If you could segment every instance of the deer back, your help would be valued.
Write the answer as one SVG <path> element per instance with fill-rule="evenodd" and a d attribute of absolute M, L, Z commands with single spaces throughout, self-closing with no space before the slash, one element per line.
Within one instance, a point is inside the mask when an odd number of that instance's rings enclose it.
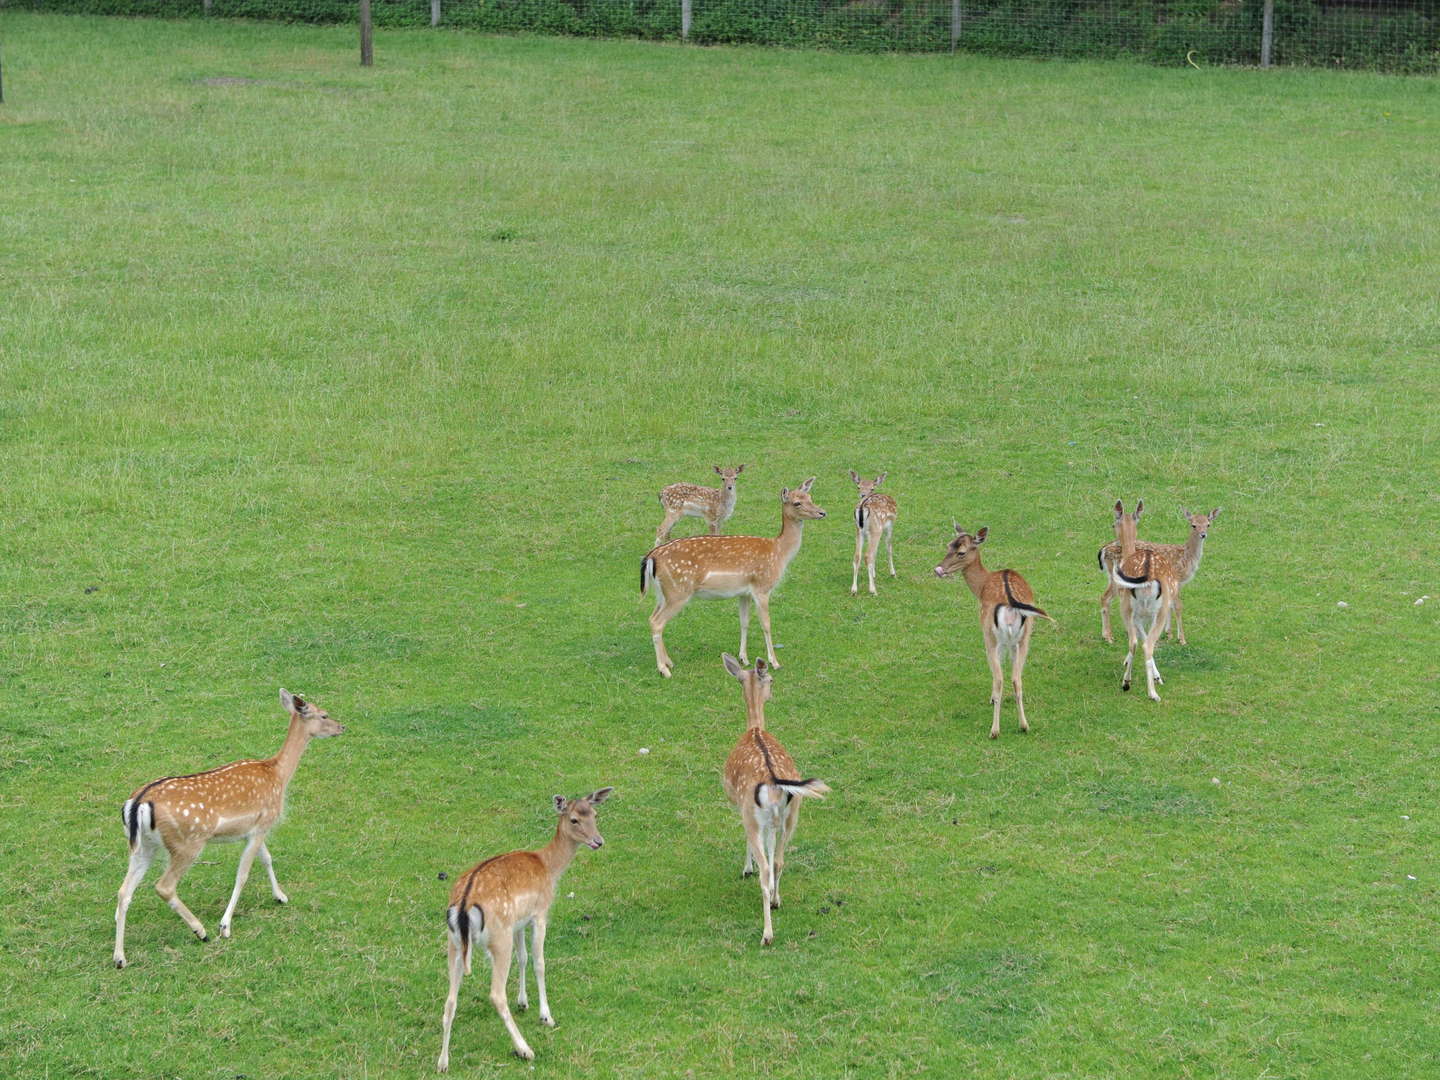
<path fill-rule="evenodd" d="M 242 836 L 258 828 L 268 828 L 278 820 L 284 808 L 285 789 L 272 760 L 244 760 L 198 774 L 163 778 L 140 787 L 130 798 L 123 813 L 131 827 L 132 841 L 144 807 L 148 807 L 151 821 L 167 845 Z"/>

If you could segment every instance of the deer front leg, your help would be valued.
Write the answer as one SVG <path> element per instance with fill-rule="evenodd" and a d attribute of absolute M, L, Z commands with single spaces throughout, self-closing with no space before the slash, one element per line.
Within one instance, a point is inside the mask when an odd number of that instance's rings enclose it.
<path fill-rule="evenodd" d="M 518 972 L 519 976 L 516 1008 L 521 1011 L 527 1011 L 529 1006 L 526 976 L 526 970 L 528 963 L 528 956 L 523 926 L 517 926 L 514 932 L 514 947 L 518 962 Z"/>
<path fill-rule="evenodd" d="M 1020 640 L 1017 645 L 1012 664 L 1012 680 L 1019 717 L 1019 730 L 1023 733 L 1028 733 L 1029 728 L 1025 712 L 1023 694 L 1023 672 L 1034 627 L 1034 618 L 1026 618 Z"/>
<path fill-rule="evenodd" d="M 1182 596 L 1178 588 L 1173 599 L 1173 626 L 1174 636 L 1180 645 L 1187 645 L 1181 617 L 1182 601 Z"/>
<path fill-rule="evenodd" d="M 751 596 L 747 593 L 739 596 L 738 601 L 739 605 L 740 637 L 739 659 L 742 664 L 748 665 L 747 648 L 748 629 L 751 616 Z"/>
<path fill-rule="evenodd" d="M 674 526 L 683 516 L 682 512 L 667 508 L 664 519 L 656 534 L 656 542 L 657 546 L 669 540 L 671 532 Z"/>
<path fill-rule="evenodd" d="M 240 857 L 235 884 L 230 900 L 220 922 L 220 930 L 222 937 L 229 939 L 233 915 L 253 862 L 264 843 L 264 834 L 255 834 L 249 840 Z"/>
<path fill-rule="evenodd" d="M 123 969 L 126 965 L 124 941 L 127 913 L 135 891 L 147 871 L 156 851 L 156 847 L 146 841 L 143 835 L 137 838 L 136 847 L 131 851 L 128 870 L 120 888 L 115 916 L 116 934 L 113 961 L 118 969 Z M 140 812 L 138 806 L 134 812 Z"/>
<path fill-rule="evenodd" d="M 488 945 L 492 963 L 492 972 L 490 1000 L 511 1036 L 515 1054 L 524 1060 L 533 1060 L 535 1055 L 521 1034 L 509 1009 L 507 995 L 508 972 L 512 953 L 512 935 L 504 932 L 490 934 Z"/>
<path fill-rule="evenodd" d="M 991 628 L 987 625 L 984 632 L 984 640 L 987 659 L 992 673 L 992 689 L 991 700 L 993 707 L 993 719 L 989 737 L 996 740 L 1000 733 L 1000 718 L 1003 696 L 1003 671 L 999 655 L 998 643 Z"/>
<path fill-rule="evenodd" d="M 768 602 L 768 593 L 763 594 L 756 592 L 754 595 L 764 635 L 768 662 L 772 668 L 779 669 L 780 665 L 774 653 Z"/>
<path fill-rule="evenodd" d="M 186 871 L 198 857 L 205 845 L 201 844 L 170 849 L 170 862 L 165 872 L 155 886 L 157 893 L 201 941 L 208 941 L 208 934 L 203 926 L 178 896 L 178 884 Z"/>
<path fill-rule="evenodd" d="M 271 886 L 274 899 L 281 904 L 288 904 L 288 898 L 279 885 L 273 867 L 272 859 L 266 844 L 262 842 L 259 849 L 259 858 L 267 873 Z"/>
<path fill-rule="evenodd" d="M 451 934 L 448 944 L 448 958 L 449 990 L 444 1006 L 442 1048 L 437 1064 L 437 1071 L 444 1073 L 449 1070 L 449 1050 L 453 1021 L 458 1001 L 458 993 L 465 973 L 466 961 L 462 956 L 462 950 L 457 937 Z"/>
<path fill-rule="evenodd" d="M 539 1017 L 542 1023 L 553 1028 L 556 1024 L 549 1006 L 546 987 L 544 944 L 546 935 L 548 912 L 542 912 L 536 916 L 533 932 L 534 942 L 534 967 L 539 999 L 540 1012 Z"/>

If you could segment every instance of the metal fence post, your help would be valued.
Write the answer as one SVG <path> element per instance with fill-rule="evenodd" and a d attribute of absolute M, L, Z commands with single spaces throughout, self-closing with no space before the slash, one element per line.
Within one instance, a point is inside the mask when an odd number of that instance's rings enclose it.
<path fill-rule="evenodd" d="M 962 13 L 961 0 L 952 0 L 951 13 L 950 40 L 950 49 L 951 53 L 956 52 L 961 31 Z"/>
<path fill-rule="evenodd" d="M 1262 27 L 1261 54 L 1261 68 L 1269 68 L 1272 64 L 1273 26 L 1274 0 L 1264 0 Z"/>
<path fill-rule="evenodd" d="M 688 40 L 690 33 L 692 18 L 692 0 L 681 0 L 681 32 L 682 40 Z"/>
<path fill-rule="evenodd" d="M 431 10 L 431 16 L 430 25 L 435 28 L 439 25 L 441 18 L 441 0 L 431 0 L 430 8 Z"/>

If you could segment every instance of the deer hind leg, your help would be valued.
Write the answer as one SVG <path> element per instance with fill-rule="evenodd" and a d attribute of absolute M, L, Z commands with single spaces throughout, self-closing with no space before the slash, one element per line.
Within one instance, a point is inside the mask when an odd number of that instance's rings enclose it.
<path fill-rule="evenodd" d="M 235 884 L 230 900 L 220 922 L 220 932 L 222 937 L 226 938 L 230 937 L 233 915 L 243 888 L 247 881 L 253 862 L 264 843 L 264 833 L 259 833 L 252 836 L 247 843 L 240 857 Z"/>
<path fill-rule="evenodd" d="M 893 531 L 894 523 L 893 520 L 886 523 L 884 533 L 886 542 L 889 565 L 889 572 L 892 577 L 897 577 L 893 555 Z"/>
<path fill-rule="evenodd" d="M 1160 609 L 1157 613 L 1144 639 L 1143 647 L 1147 681 L 1147 691 L 1150 698 L 1157 702 L 1161 701 L 1155 686 L 1164 682 L 1154 662 L 1154 649 L 1170 617 L 1170 601 L 1168 595 L 1161 602 Z"/>
<path fill-rule="evenodd" d="M 743 816 L 747 839 L 747 844 L 751 860 L 758 865 L 762 898 L 763 921 L 762 946 L 769 946 L 773 941 L 773 930 L 771 914 L 771 901 L 773 876 L 773 869 L 769 860 L 764 839 L 764 828 L 757 818 L 756 808 L 748 806 Z"/>
<path fill-rule="evenodd" d="M 516 1003 L 516 1008 L 520 1011 L 528 1011 L 529 1004 L 527 986 L 526 971 L 529 960 L 526 943 L 524 925 L 519 925 L 514 932 L 514 950 L 517 958 L 518 976 L 518 989 Z"/>
<path fill-rule="evenodd" d="M 147 835 L 143 831 L 138 835 L 135 848 L 131 851 L 128 870 L 119 892 L 115 916 L 116 936 L 113 959 L 117 968 L 122 969 L 127 965 L 124 950 L 124 940 L 127 912 L 135 891 L 144 877 L 157 851 L 157 846 L 154 841 L 147 841 Z M 137 806 L 135 812 L 140 812 Z"/>
<path fill-rule="evenodd" d="M 1109 582 L 1100 600 L 1101 628 L 1102 640 L 1108 643 L 1113 643 L 1113 635 L 1111 627 L 1110 612 L 1112 600 L 1116 591 L 1113 582 Z"/>
<path fill-rule="evenodd" d="M 684 600 L 678 602 L 664 598 L 662 592 L 658 603 L 649 620 L 656 657 L 657 667 L 662 675 L 667 678 L 671 677 L 673 664 L 663 641 L 664 626 L 686 605 Z"/>
<path fill-rule="evenodd" d="M 462 950 L 457 934 L 450 933 L 448 945 L 448 959 L 449 991 L 444 1006 L 442 1048 L 437 1064 L 437 1072 L 447 1072 L 449 1065 L 449 1050 L 453 1021 L 458 1002 L 458 993 L 466 971 L 467 961 L 462 955 Z M 461 918 L 467 917 L 462 913 Z"/>
<path fill-rule="evenodd" d="M 781 905 L 779 886 L 785 863 L 785 853 L 798 821 L 798 816 L 802 799 L 792 796 L 786 809 L 783 821 L 776 844 L 773 862 L 774 866 L 774 906 L 777 910 Z"/>
<path fill-rule="evenodd" d="M 1019 717 L 1019 730 L 1023 733 L 1028 733 L 1029 727 L 1025 712 L 1023 693 L 1023 673 L 1028 654 L 1031 636 L 1034 628 L 1034 618 L 1024 618 L 1024 623 L 1012 662 L 1012 680 Z"/>
<path fill-rule="evenodd" d="M 177 845 L 169 850 L 170 859 L 168 867 L 155 886 L 157 893 L 201 941 L 208 941 L 208 934 L 204 927 L 178 896 L 178 884 L 184 874 L 199 856 L 204 846 L 203 842 L 198 844 Z"/>
<path fill-rule="evenodd" d="M 1122 681 L 1122 691 L 1130 690 L 1134 653 L 1138 638 L 1135 622 L 1133 591 L 1123 588 L 1120 592 L 1122 620 L 1127 634 L 1128 646 L 1123 668 Z"/>
<path fill-rule="evenodd" d="M 858 595 L 858 581 L 859 569 L 862 561 L 865 539 L 864 531 L 857 527 L 855 551 L 852 561 L 852 582 L 851 595 Z"/>
<path fill-rule="evenodd" d="M 774 654 L 769 608 L 769 602 L 768 593 L 762 594 L 757 592 L 754 595 L 764 635 L 768 664 L 775 669 L 779 669 L 780 665 Z"/>
<path fill-rule="evenodd" d="M 288 898 L 279 885 L 273 867 L 272 859 L 266 844 L 262 841 L 259 849 L 258 856 L 267 873 L 271 885 L 273 898 L 282 905 L 288 903 Z"/>
<path fill-rule="evenodd" d="M 993 706 L 993 719 L 989 737 L 993 739 L 998 738 L 1000 731 L 1000 718 L 1003 695 L 1003 672 L 998 641 L 992 627 L 987 623 L 984 629 L 984 640 L 987 659 L 992 675 L 992 687 L 991 702 Z"/>
<path fill-rule="evenodd" d="M 740 638 L 739 659 L 742 665 L 748 665 L 747 648 L 748 629 L 751 616 L 751 598 L 748 593 L 739 595 L 738 602 L 739 608 Z"/>
<path fill-rule="evenodd" d="M 525 1060 L 534 1060 L 534 1053 L 522 1036 L 510 1012 L 507 995 L 508 974 L 511 958 L 513 937 L 508 933 L 501 932 L 491 934 L 487 942 L 492 964 L 490 1000 L 511 1036 L 515 1054 Z"/>
<path fill-rule="evenodd" d="M 876 595 L 875 580 L 875 566 L 878 554 L 878 549 L 881 536 L 878 527 L 870 531 L 868 547 L 866 553 L 866 562 L 868 575 L 869 591 L 872 595 Z"/>
<path fill-rule="evenodd" d="M 542 912 L 536 916 L 533 927 L 534 959 L 534 968 L 537 985 L 540 1011 L 539 1016 L 541 1022 L 550 1027 L 556 1026 L 548 1001 L 545 974 L 544 944 L 546 935 L 548 913 Z"/>

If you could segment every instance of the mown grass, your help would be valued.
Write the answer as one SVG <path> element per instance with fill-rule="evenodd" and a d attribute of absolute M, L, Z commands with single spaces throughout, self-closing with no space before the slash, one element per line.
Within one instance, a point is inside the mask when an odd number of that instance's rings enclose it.
<path fill-rule="evenodd" d="M 583 854 L 562 884 L 548 947 L 557 1031 L 520 1019 L 546 1076 L 1401 1077 L 1436 1071 L 1436 606 L 1435 440 L 1440 83 L 1374 77 L 788 53 L 400 32 L 380 35 L 376 70 L 360 71 L 347 30 L 0 15 L 8 100 L 0 110 L 1 620 L 0 1057 L 7 1075 L 120 1077 L 405 1076 L 433 1069 L 443 991 L 442 873 L 548 835 L 548 796 L 615 784 L 603 852 Z M 717 654 L 737 646 L 733 604 L 693 604 L 669 629 L 676 679 L 656 675 L 636 581 L 664 483 L 747 461 L 733 530 L 773 531 L 777 488 L 811 475 L 830 520 L 814 524 L 773 609 L 782 654 L 770 724 L 833 798 L 805 809 L 772 951 L 759 949 L 758 888 L 738 878 L 742 840 L 716 776 L 744 714 Z M 292 904 L 277 910 L 252 878 L 231 940 L 199 945 L 146 888 L 130 910 L 128 971 L 110 968 L 113 898 L 125 865 L 117 806 L 138 783 L 278 747 L 277 686 L 307 691 L 350 730 L 310 749 L 271 847 Z M 1163 646 L 1164 704 L 1118 692 L 1120 652 L 1098 642 L 1094 557 L 1116 496 L 1146 498 L 1145 536 L 1181 539 L 1180 505 L 1224 507 L 1185 605 L 1190 647 Z M 988 741 L 988 683 L 970 596 L 931 575 L 954 517 L 991 528 L 988 564 L 1020 568 L 1062 628 L 1041 627 L 1026 675 L 1033 734 Z M 848 597 L 852 468 L 890 471 L 900 575 L 876 599 Z M 523 1072 L 474 980 L 457 1021 L 453 1070 L 469 1076 Z M 213 931 L 233 877 L 235 847 L 209 851 L 181 891 Z"/>

